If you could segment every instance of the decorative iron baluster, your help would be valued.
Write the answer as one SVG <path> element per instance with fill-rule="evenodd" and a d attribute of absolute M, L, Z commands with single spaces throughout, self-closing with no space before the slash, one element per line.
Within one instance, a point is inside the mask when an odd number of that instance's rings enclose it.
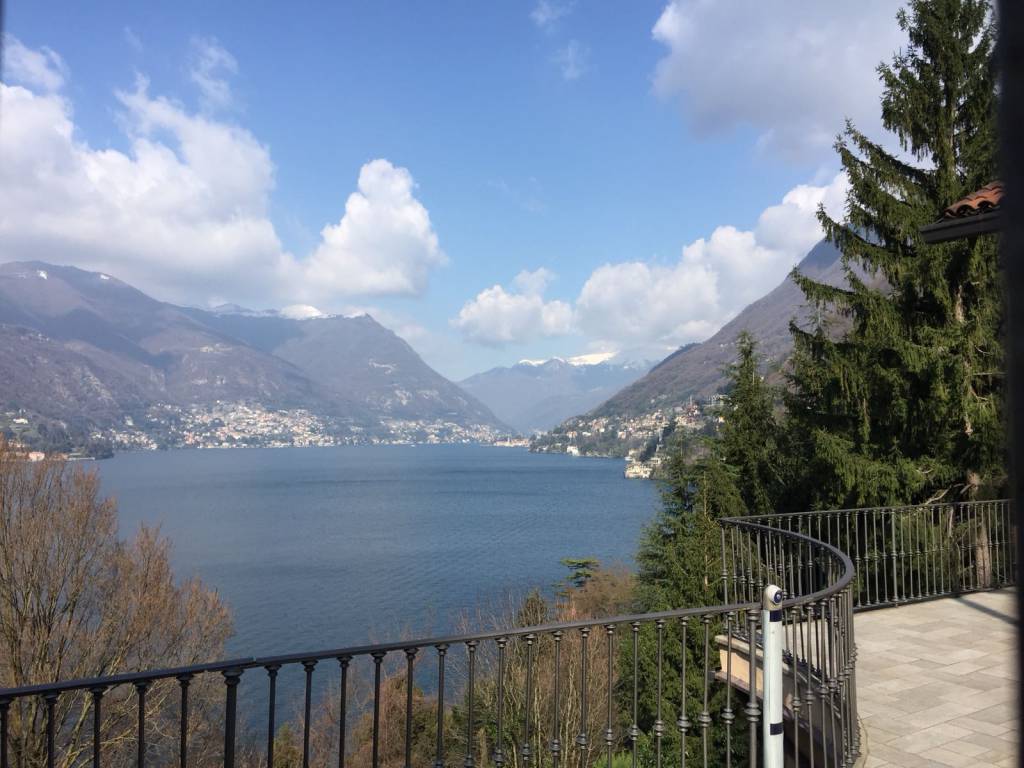
<path fill-rule="evenodd" d="M 507 638 L 499 637 L 496 641 L 498 652 L 498 678 L 496 727 L 497 725 L 497 737 L 493 760 L 497 768 L 503 768 L 505 760 L 503 747 L 504 743 L 503 717 L 504 705 L 505 656 L 506 652 Z"/>
<path fill-rule="evenodd" d="M 436 716 L 436 745 L 435 768 L 444 768 L 445 763 L 444 748 L 444 693 L 445 671 L 445 658 L 448 647 L 446 643 L 435 646 L 438 653 L 438 692 Z"/>
<path fill-rule="evenodd" d="M 607 708 L 606 728 L 604 734 L 607 757 L 607 766 L 610 768 L 612 764 L 614 740 L 613 721 L 613 704 L 614 694 L 613 687 L 614 665 L 614 640 L 615 626 L 611 624 L 605 626 L 606 636 L 607 664 L 607 682 L 606 686 Z"/>
<path fill-rule="evenodd" d="M 192 677 L 192 673 L 185 673 L 177 676 L 180 689 L 179 735 L 179 768 L 187 768 L 188 758 L 188 737 L 189 715 L 189 690 Z"/>
<path fill-rule="evenodd" d="M 740 586 L 739 581 L 740 574 L 742 567 L 738 564 L 735 537 L 735 529 L 730 526 L 729 533 L 731 552 L 731 558 L 733 574 L 733 592 L 732 603 L 739 603 Z"/>
<path fill-rule="evenodd" d="M 917 534 L 916 550 L 918 551 L 919 585 L 922 599 L 930 594 L 928 574 L 928 570 L 926 567 L 926 559 L 927 545 L 925 544 L 923 553 L 922 551 L 921 522 L 923 515 L 922 509 L 915 509 L 915 519 Z M 927 530 L 925 526 L 925 534 Z"/>
<path fill-rule="evenodd" d="M 552 633 L 554 644 L 554 677 L 552 738 L 550 742 L 550 748 L 553 768 L 558 768 L 560 761 L 562 746 L 560 736 L 560 713 L 561 701 L 560 697 L 561 667 L 560 663 L 562 631 L 558 630 Z"/>
<path fill-rule="evenodd" d="M 864 578 L 860 548 L 860 534 L 862 513 L 858 511 L 855 513 L 857 516 L 854 521 L 853 527 L 854 547 L 853 546 L 855 580 L 857 591 L 858 605 L 861 602 L 860 593 L 864 586 Z"/>
<path fill-rule="evenodd" d="M 146 693 L 151 681 L 142 680 L 134 683 L 137 693 L 137 707 L 138 711 L 137 736 L 137 764 L 138 768 L 142 768 L 145 764 L 146 746 Z M 47 736 L 52 738 L 52 733 Z"/>
<path fill-rule="evenodd" d="M 276 730 L 276 681 L 281 665 L 276 663 L 264 666 L 268 676 L 268 703 L 267 748 L 267 762 L 268 768 L 273 768 L 274 764 L 274 754 Z"/>
<path fill-rule="evenodd" d="M 6 698 L 0 699 L 0 768 L 9 768 L 8 745 L 9 715 L 9 711 L 11 700 Z M 611 764 L 609 761 L 609 768 Z"/>
<path fill-rule="evenodd" d="M 638 721 L 638 687 L 639 665 L 638 661 L 639 655 L 639 638 L 640 622 L 635 621 L 631 623 L 632 639 L 633 663 L 632 720 L 629 731 L 632 755 L 632 768 L 637 768 L 637 754 L 639 730 Z"/>
<path fill-rule="evenodd" d="M 814 613 L 812 605 L 801 605 L 800 609 L 802 618 L 800 632 L 803 652 L 807 683 L 804 692 L 804 707 L 807 715 L 810 768 L 815 768 L 814 720 L 815 712 L 815 694 L 813 676 L 813 657 L 814 653 L 813 632 Z"/>
<path fill-rule="evenodd" d="M 874 573 L 874 583 L 875 591 L 873 604 L 878 606 L 881 602 L 880 598 L 879 577 L 878 534 L 878 509 L 872 510 L 872 569 Z"/>
<path fill-rule="evenodd" d="M 304 706 L 303 733 L 303 757 L 302 762 L 303 768 L 309 768 L 310 752 L 311 709 L 312 691 L 312 679 L 314 670 L 317 664 L 316 660 L 309 659 L 302 662 L 305 673 Z M 374 756 L 373 766 L 376 768 L 376 750 L 377 740 L 376 717 L 373 736 Z M 375 709 L 377 705 L 378 697 L 375 690 Z"/>
<path fill-rule="evenodd" d="M 762 561 L 761 532 L 760 527 L 756 531 L 756 536 L 757 572 L 757 578 L 756 587 L 754 591 L 755 596 L 761 592 L 766 585 L 765 580 L 765 573 Z"/>
<path fill-rule="evenodd" d="M 826 676 L 826 670 L 827 660 L 825 647 L 826 617 L 825 604 L 823 600 L 817 602 L 818 621 L 815 626 L 815 635 L 817 647 L 818 675 L 818 699 L 820 706 L 820 717 L 822 737 L 823 763 L 827 752 L 828 742 L 828 727 L 827 711 L 829 700 L 829 691 Z"/>
<path fill-rule="evenodd" d="M 102 761 L 102 743 L 101 739 L 102 717 L 102 698 L 106 690 L 104 686 L 94 686 L 89 689 L 92 697 L 93 730 L 92 749 L 92 760 L 93 768 L 100 768 Z"/>
<path fill-rule="evenodd" d="M 887 510 L 880 510 L 878 514 L 881 516 L 881 545 L 880 561 L 876 564 L 882 572 L 883 591 L 884 597 L 881 603 L 886 604 L 891 603 L 891 595 L 888 568 L 889 563 L 888 546 L 888 539 L 886 527 L 886 518 Z"/>
<path fill-rule="evenodd" d="M 528 768 L 532 757 L 531 739 L 532 735 L 531 725 L 534 694 L 533 673 L 533 667 L 534 645 L 537 637 L 531 633 L 523 638 L 526 643 L 526 694 L 523 741 L 520 751 L 524 767 Z"/>
<path fill-rule="evenodd" d="M 412 763 L 411 759 L 412 741 L 413 697 L 414 663 L 417 653 L 417 649 L 413 647 L 405 649 L 406 662 L 406 707 L 405 730 L 405 760 L 404 764 L 405 768 L 411 768 Z"/>
<path fill-rule="evenodd" d="M 721 568 L 722 600 L 726 605 L 729 601 L 728 576 L 726 554 L 726 531 L 725 527 L 720 527 L 721 553 Z"/>
<path fill-rule="evenodd" d="M 908 572 L 906 557 L 905 524 L 905 514 L 901 511 L 898 522 L 899 550 L 900 575 L 901 593 L 903 602 L 908 601 L 912 596 L 912 584 L 909 592 L 908 590 L 907 578 Z"/>
<path fill-rule="evenodd" d="M 468 698 L 466 733 L 466 752 L 464 763 L 465 768 L 474 768 L 473 742 L 474 724 L 475 680 L 475 657 L 477 645 L 477 641 L 471 640 L 466 643 L 468 662 Z"/>
<path fill-rule="evenodd" d="M 663 641 L 665 621 L 659 618 L 655 623 L 656 633 L 656 652 L 657 656 L 656 667 L 656 715 L 653 730 L 655 744 L 656 768 L 661 768 L 661 754 L 662 740 L 665 730 L 662 718 L 663 668 Z"/>
<path fill-rule="evenodd" d="M 898 559 L 896 529 L 896 512 L 890 509 L 889 514 L 889 527 L 891 531 L 890 549 L 892 570 L 892 589 L 891 602 L 900 602 L 900 595 L 898 583 L 897 567 Z"/>
<path fill-rule="evenodd" d="M 726 767 L 731 768 L 732 762 L 732 729 L 735 716 L 732 707 L 732 691 L 733 685 L 732 681 L 733 641 L 735 613 L 731 611 L 726 614 L 726 640 L 727 644 L 726 667 L 726 702 L 720 718 L 725 725 L 726 745 Z"/>
<path fill-rule="evenodd" d="M 46 726 L 47 768 L 54 768 L 56 759 L 55 734 L 56 725 L 55 720 L 56 715 L 55 710 L 56 703 L 59 697 L 57 693 L 50 692 L 43 695 L 47 713 Z M 142 767 L 142 761 L 138 764 Z"/>
<path fill-rule="evenodd" d="M 580 766 L 586 766 L 589 748 L 589 742 L 587 733 L 588 719 L 588 697 L 587 693 L 588 679 L 588 640 L 591 629 L 583 626 L 580 630 L 581 639 L 580 698 L 580 729 L 576 742 L 580 750 Z"/>
<path fill-rule="evenodd" d="M 234 768 L 235 760 L 237 707 L 237 690 L 242 673 L 242 669 L 234 668 L 222 672 L 226 688 L 225 717 L 224 758 L 224 768 Z"/>
<path fill-rule="evenodd" d="M 835 610 L 835 598 L 831 596 L 828 600 L 827 633 L 828 656 L 826 660 L 828 665 L 827 683 L 829 694 L 829 711 L 831 724 L 833 765 L 839 766 L 839 743 L 842 735 L 837 736 L 837 730 L 839 723 L 837 723 L 837 699 L 839 694 L 836 670 L 836 658 L 835 654 L 837 641 Z M 830 574 L 830 584 L 832 581 L 832 574 Z"/>
<path fill-rule="evenodd" d="M 793 765 L 798 765 L 800 757 L 800 735 L 802 702 L 800 698 L 799 678 L 798 671 L 799 667 L 798 634 L 798 608 L 788 608 L 784 615 L 784 619 L 788 618 L 789 640 L 790 647 L 789 652 L 792 690 L 791 707 L 793 715 Z"/>
<path fill-rule="evenodd" d="M 690 722 L 687 713 L 687 685 L 686 681 L 687 669 L 687 641 L 688 617 L 684 616 L 680 618 L 681 636 L 681 669 L 680 673 L 681 687 L 681 696 L 677 728 L 680 734 L 680 768 L 686 768 L 686 754 L 687 736 L 690 726 Z M 611 767 L 610 751 L 609 747 L 609 768 Z M 609 705 L 609 722 L 610 720 L 611 705 Z"/>
<path fill-rule="evenodd" d="M 380 717 L 380 692 L 382 665 L 383 659 L 386 654 L 378 651 L 372 654 L 374 665 L 374 687 L 372 721 L 371 768 L 379 768 Z M 307 713 L 309 698 L 309 687 L 307 682 Z M 308 714 L 307 716 L 306 740 L 308 743 Z"/>
<path fill-rule="evenodd" d="M 756 693 L 756 633 L 758 621 L 757 610 L 747 610 L 747 621 L 749 669 L 749 678 L 751 691 L 744 711 L 748 721 L 749 735 L 749 749 L 751 755 L 757 755 L 757 731 L 761 714 Z"/>
<path fill-rule="evenodd" d="M 343 655 L 338 657 L 340 669 L 339 716 L 339 768 L 344 768 L 346 759 L 347 706 L 348 671 L 352 656 Z M 270 764 L 267 768 L 274 768 Z"/>

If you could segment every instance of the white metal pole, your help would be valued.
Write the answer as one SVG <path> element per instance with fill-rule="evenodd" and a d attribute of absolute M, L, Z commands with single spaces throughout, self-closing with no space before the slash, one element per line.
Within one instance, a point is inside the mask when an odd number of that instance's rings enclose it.
<path fill-rule="evenodd" d="M 783 768 L 784 752 L 783 719 L 782 646 L 783 633 L 781 604 L 783 600 L 783 592 L 778 586 L 770 585 L 764 590 L 762 606 L 763 654 L 763 768 Z"/>

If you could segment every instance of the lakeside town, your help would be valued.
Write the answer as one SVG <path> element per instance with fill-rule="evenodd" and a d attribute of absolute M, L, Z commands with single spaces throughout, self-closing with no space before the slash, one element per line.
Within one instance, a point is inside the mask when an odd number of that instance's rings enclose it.
<path fill-rule="evenodd" d="M 383 421 L 380 428 L 372 432 L 358 425 L 340 423 L 303 409 L 273 409 L 254 403 L 218 402 L 211 406 L 184 407 L 162 404 L 150 407 L 141 418 L 125 417 L 121 425 L 91 431 L 85 448 L 64 438 L 40 439 L 67 425 L 38 419 L 23 411 L 0 412 L 0 432 L 15 444 L 25 446 L 41 458 L 49 452 L 75 457 L 103 458 L 115 452 L 180 448 L 303 447 L 351 445 L 488 443 L 526 446 L 524 439 L 501 434 L 490 425 L 464 425 L 444 420 L 411 420 L 391 419 Z"/>
<path fill-rule="evenodd" d="M 725 420 L 721 412 L 722 394 L 716 394 L 703 400 L 690 399 L 685 404 L 662 408 L 638 415 L 617 417 L 605 416 L 591 417 L 583 416 L 569 421 L 563 427 L 535 437 L 530 445 L 532 451 L 545 453 L 563 453 L 578 456 L 624 457 L 627 463 L 623 474 L 628 478 L 646 479 L 657 477 L 670 445 L 680 436 L 711 433 Z"/>
<path fill-rule="evenodd" d="M 720 412 L 721 395 L 631 417 L 581 417 L 562 428 L 530 437 L 500 432 L 489 425 L 464 425 L 442 420 L 386 420 L 377 432 L 357 425 L 341 424 L 303 409 L 273 409 L 254 403 L 218 402 L 211 406 L 184 407 L 162 404 L 150 407 L 142 418 L 124 417 L 123 424 L 91 431 L 86 447 L 51 439 L 49 445 L 39 437 L 54 432 L 53 422 L 38 420 L 24 411 L 0 411 L 0 432 L 34 462 L 54 453 L 71 458 L 105 458 L 117 452 L 187 448 L 218 449 L 242 447 L 321 447 L 345 445 L 480 444 L 583 457 L 625 457 L 624 477 L 635 479 L 656 478 L 675 435 L 706 433 L 724 420 Z"/>

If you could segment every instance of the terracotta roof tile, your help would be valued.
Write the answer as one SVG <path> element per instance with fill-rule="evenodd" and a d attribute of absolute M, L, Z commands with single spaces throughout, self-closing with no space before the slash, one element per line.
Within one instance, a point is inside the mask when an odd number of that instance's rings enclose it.
<path fill-rule="evenodd" d="M 993 181 L 973 193 L 954 203 L 946 208 L 943 215 L 943 219 L 951 219 L 967 217 L 999 209 L 1004 190 L 1002 181 Z"/>

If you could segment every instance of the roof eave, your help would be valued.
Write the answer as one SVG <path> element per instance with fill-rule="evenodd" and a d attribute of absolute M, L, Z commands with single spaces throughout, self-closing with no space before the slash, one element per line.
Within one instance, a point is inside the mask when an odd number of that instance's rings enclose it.
<path fill-rule="evenodd" d="M 999 209 L 968 216 L 939 221 L 925 226 L 920 229 L 923 241 L 928 244 L 940 243 L 962 238 L 994 233 L 1001 229 Z"/>

